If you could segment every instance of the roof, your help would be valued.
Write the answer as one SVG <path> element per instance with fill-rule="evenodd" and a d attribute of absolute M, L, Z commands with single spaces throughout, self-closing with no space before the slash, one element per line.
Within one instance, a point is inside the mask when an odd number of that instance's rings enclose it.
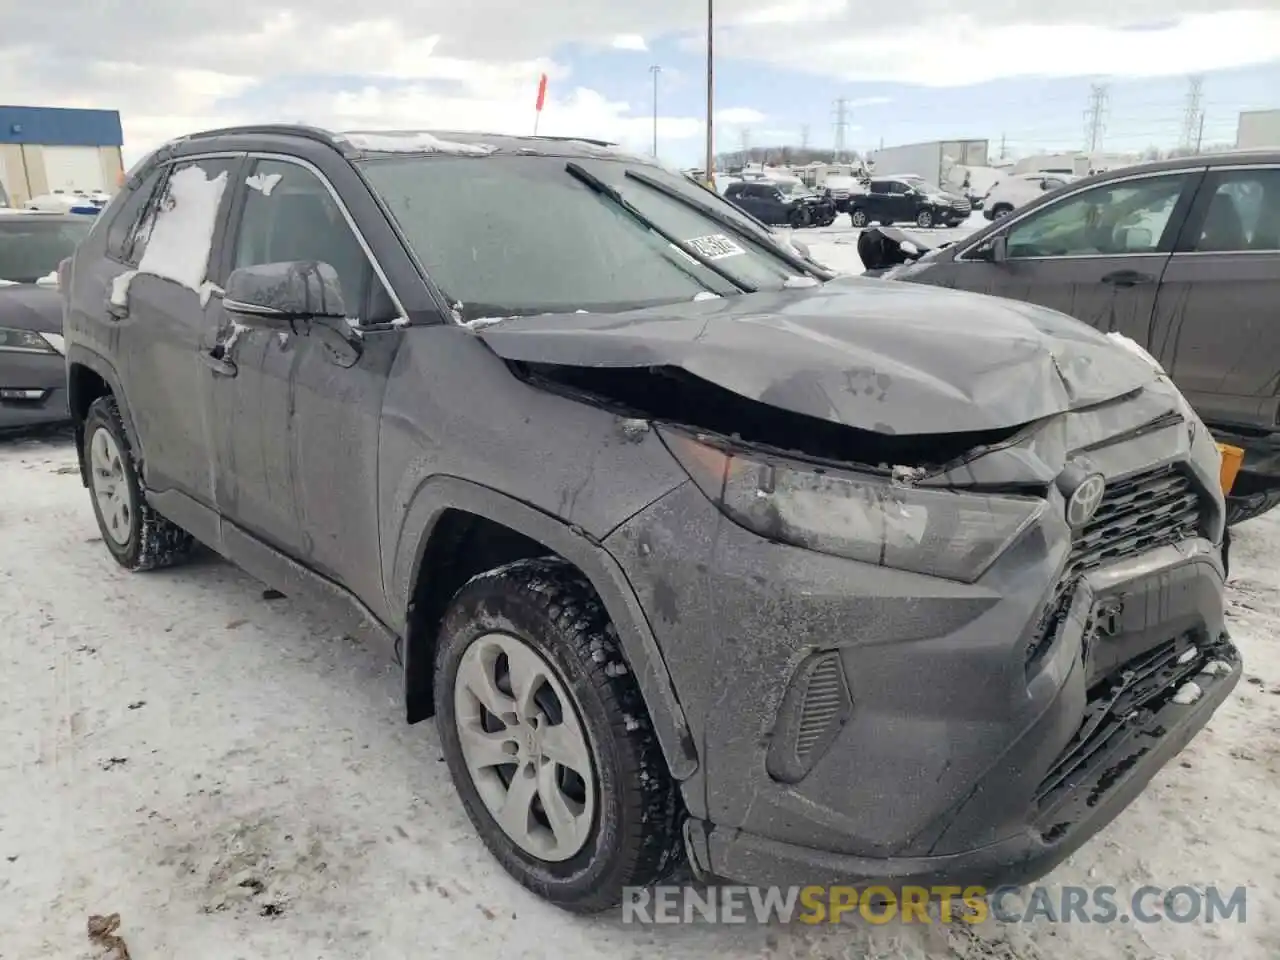
<path fill-rule="evenodd" d="M 119 112 L 114 110 L 75 109 L 66 108 L 0 105 L 0 143 L 60 146 L 122 146 L 123 138 Z"/>
<path fill-rule="evenodd" d="M 441 155 L 480 156 L 508 154 L 587 158 L 597 157 L 624 158 L 630 161 L 657 164 L 653 158 L 629 154 L 608 141 L 588 138 L 525 136 L 467 131 L 427 130 L 380 130 L 334 131 L 312 126 L 289 124 L 271 124 L 229 127 L 196 132 L 177 139 L 166 146 L 175 147 L 183 143 L 218 137 L 293 136 L 330 145 L 352 159 L 398 155 Z"/>

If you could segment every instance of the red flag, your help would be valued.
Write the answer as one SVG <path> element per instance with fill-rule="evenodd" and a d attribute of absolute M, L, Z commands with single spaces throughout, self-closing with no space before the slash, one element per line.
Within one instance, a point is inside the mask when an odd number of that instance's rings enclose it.
<path fill-rule="evenodd" d="M 540 75 L 540 80 L 538 88 L 536 103 L 536 111 L 541 112 L 544 106 L 547 87 L 547 76 L 545 73 Z"/>

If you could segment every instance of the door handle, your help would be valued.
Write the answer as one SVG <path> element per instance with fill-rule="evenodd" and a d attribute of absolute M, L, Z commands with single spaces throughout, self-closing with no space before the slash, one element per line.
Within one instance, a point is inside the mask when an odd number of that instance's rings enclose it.
<path fill-rule="evenodd" d="M 220 344 L 211 351 L 202 351 L 199 355 L 202 363 L 208 367 L 217 375 L 227 377 L 235 377 L 238 371 L 234 362 L 224 359 L 221 355 L 222 348 Z"/>
<path fill-rule="evenodd" d="M 1120 270 L 1105 275 L 1101 278 L 1101 282 L 1123 287 L 1135 286 L 1143 284 L 1154 283 L 1155 277 L 1133 270 Z"/>

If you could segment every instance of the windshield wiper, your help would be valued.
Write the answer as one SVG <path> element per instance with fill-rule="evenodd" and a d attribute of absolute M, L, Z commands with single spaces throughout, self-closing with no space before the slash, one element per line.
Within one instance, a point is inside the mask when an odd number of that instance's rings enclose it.
<path fill-rule="evenodd" d="M 577 163 L 569 161 L 565 168 L 568 173 L 599 194 L 606 197 L 622 209 L 642 226 L 655 233 L 695 262 L 713 272 L 743 293 L 757 292 L 753 286 L 735 277 L 677 237 L 656 224 L 625 198 L 613 187 Z"/>
<path fill-rule="evenodd" d="M 836 275 L 820 268 L 787 250 L 780 244 L 770 228 L 746 211 L 742 211 L 743 215 L 761 226 L 763 235 L 745 229 L 743 224 L 705 204 L 686 196 L 680 191 L 642 172 L 628 169 L 624 176 L 638 181 L 666 196 L 679 202 L 701 213 L 722 226 L 756 242 L 764 241 L 789 265 L 801 273 L 808 273 L 824 279 L 831 279 Z"/>

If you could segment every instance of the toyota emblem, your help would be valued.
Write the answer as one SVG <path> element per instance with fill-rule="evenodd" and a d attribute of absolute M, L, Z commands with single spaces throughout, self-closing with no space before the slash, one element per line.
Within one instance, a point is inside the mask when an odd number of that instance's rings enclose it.
<path fill-rule="evenodd" d="M 1104 477 L 1100 474 L 1094 473 L 1084 478 L 1066 500 L 1066 519 L 1071 528 L 1078 529 L 1087 524 L 1094 516 L 1103 498 L 1106 486 Z"/>

